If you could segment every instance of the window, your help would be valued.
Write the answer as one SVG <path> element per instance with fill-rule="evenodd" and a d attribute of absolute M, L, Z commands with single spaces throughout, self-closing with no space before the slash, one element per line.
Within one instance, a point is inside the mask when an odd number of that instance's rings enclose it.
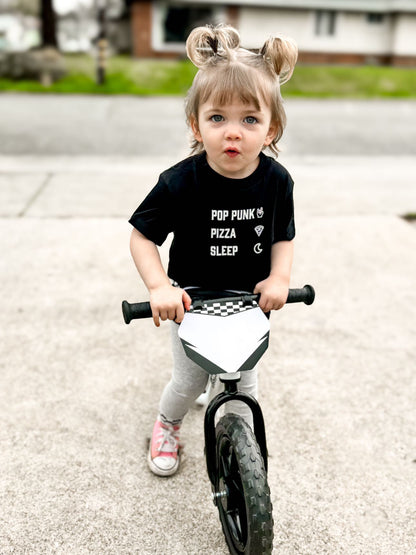
<path fill-rule="evenodd" d="M 315 34 L 321 36 L 331 36 L 335 35 L 336 19 L 336 11 L 322 11 L 320 10 L 315 12 Z"/>
<path fill-rule="evenodd" d="M 384 14 L 378 13 L 367 13 L 366 16 L 367 23 L 372 24 L 379 24 L 383 23 L 384 19 Z"/>
<path fill-rule="evenodd" d="M 163 31 L 164 35 L 163 39 L 164 43 L 184 43 L 191 30 L 198 25 L 204 25 L 213 21 L 213 10 L 209 8 L 197 7 L 187 7 L 178 5 L 168 7 L 163 24 Z"/>

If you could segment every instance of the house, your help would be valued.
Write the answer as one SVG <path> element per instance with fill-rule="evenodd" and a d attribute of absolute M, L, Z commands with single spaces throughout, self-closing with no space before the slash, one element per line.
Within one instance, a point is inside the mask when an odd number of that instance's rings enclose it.
<path fill-rule="evenodd" d="M 184 42 L 191 29 L 199 25 L 208 23 L 227 22 L 239 29 L 243 45 L 247 48 L 258 48 L 268 35 L 279 32 L 293 37 L 298 43 L 301 62 L 308 63 L 387 64 L 412 67 L 416 67 L 416 0 L 226 0 L 226 4 L 221 0 L 130 0 L 132 45 L 133 55 L 137 57 L 180 57 L 185 55 Z"/>

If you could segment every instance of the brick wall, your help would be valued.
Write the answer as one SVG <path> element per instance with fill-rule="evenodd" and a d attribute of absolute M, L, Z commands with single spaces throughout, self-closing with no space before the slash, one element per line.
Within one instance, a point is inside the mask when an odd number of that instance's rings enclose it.
<path fill-rule="evenodd" d="M 307 64 L 329 64 L 352 65 L 360 65 L 368 63 L 379 64 L 390 64 L 390 56 L 373 55 L 369 56 L 363 54 L 347 53 L 314 52 L 299 51 L 299 62 Z"/>
<path fill-rule="evenodd" d="M 152 13 L 152 5 L 151 0 L 140 0 L 132 4 L 131 9 L 132 40 L 133 52 L 134 57 L 153 57 L 153 52 L 151 46 Z"/>
<path fill-rule="evenodd" d="M 343 53 L 333 53 L 311 52 L 299 51 L 299 62 L 306 64 L 328 64 L 351 65 L 389 65 L 399 67 L 405 67 L 414 68 L 416 65 L 416 57 L 412 56 L 396 56 L 386 55 Z"/>

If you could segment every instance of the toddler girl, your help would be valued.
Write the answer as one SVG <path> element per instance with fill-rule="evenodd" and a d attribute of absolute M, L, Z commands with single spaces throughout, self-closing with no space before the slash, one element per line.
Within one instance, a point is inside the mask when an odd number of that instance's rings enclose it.
<path fill-rule="evenodd" d="M 192 155 L 161 174 L 157 184 L 134 213 L 129 222 L 134 226 L 131 238 L 131 252 L 137 268 L 149 292 L 154 324 L 159 327 L 161 320 L 171 320 L 174 365 L 171 379 L 163 391 L 159 406 L 159 413 L 153 431 L 148 458 L 150 469 L 157 475 L 166 476 L 175 474 L 180 464 L 179 441 L 180 425 L 190 406 L 206 387 L 208 376 L 204 370 L 186 357 L 176 329 L 192 303 L 187 287 L 197 286 L 213 290 L 242 290 L 261 294 L 259 304 L 263 311 L 279 310 L 287 300 L 293 253 L 293 239 L 295 235 L 293 204 L 293 181 L 283 166 L 262 152 L 267 146 L 277 155 L 277 145 L 285 126 L 285 116 L 279 86 L 291 77 L 297 58 L 297 48 L 293 41 L 278 36 L 268 39 L 258 53 L 240 48 L 240 39 L 236 30 L 230 26 L 198 27 L 192 31 L 186 43 L 188 57 L 199 68 L 186 99 L 186 117 L 193 136 Z M 257 384 L 256 369 L 242 373 L 239 389 L 256 396 Z M 171 231 L 173 236 L 167 273 L 163 268 L 158 249 Z M 249 409 L 242 403 L 236 402 L 225 407 L 250 421 Z"/>

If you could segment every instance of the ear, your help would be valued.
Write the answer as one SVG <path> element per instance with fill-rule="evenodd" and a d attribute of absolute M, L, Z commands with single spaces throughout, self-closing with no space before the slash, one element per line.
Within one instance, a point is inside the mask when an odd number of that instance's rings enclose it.
<path fill-rule="evenodd" d="M 275 122 L 271 122 L 268 132 L 265 139 L 264 144 L 265 147 L 269 146 L 274 139 L 278 134 L 278 130 L 279 128 L 277 123 Z"/>
<path fill-rule="evenodd" d="M 196 141 L 203 143 L 202 138 L 200 133 L 198 124 L 197 119 L 195 116 L 191 116 L 190 119 L 190 126 L 195 139 L 196 139 Z"/>

